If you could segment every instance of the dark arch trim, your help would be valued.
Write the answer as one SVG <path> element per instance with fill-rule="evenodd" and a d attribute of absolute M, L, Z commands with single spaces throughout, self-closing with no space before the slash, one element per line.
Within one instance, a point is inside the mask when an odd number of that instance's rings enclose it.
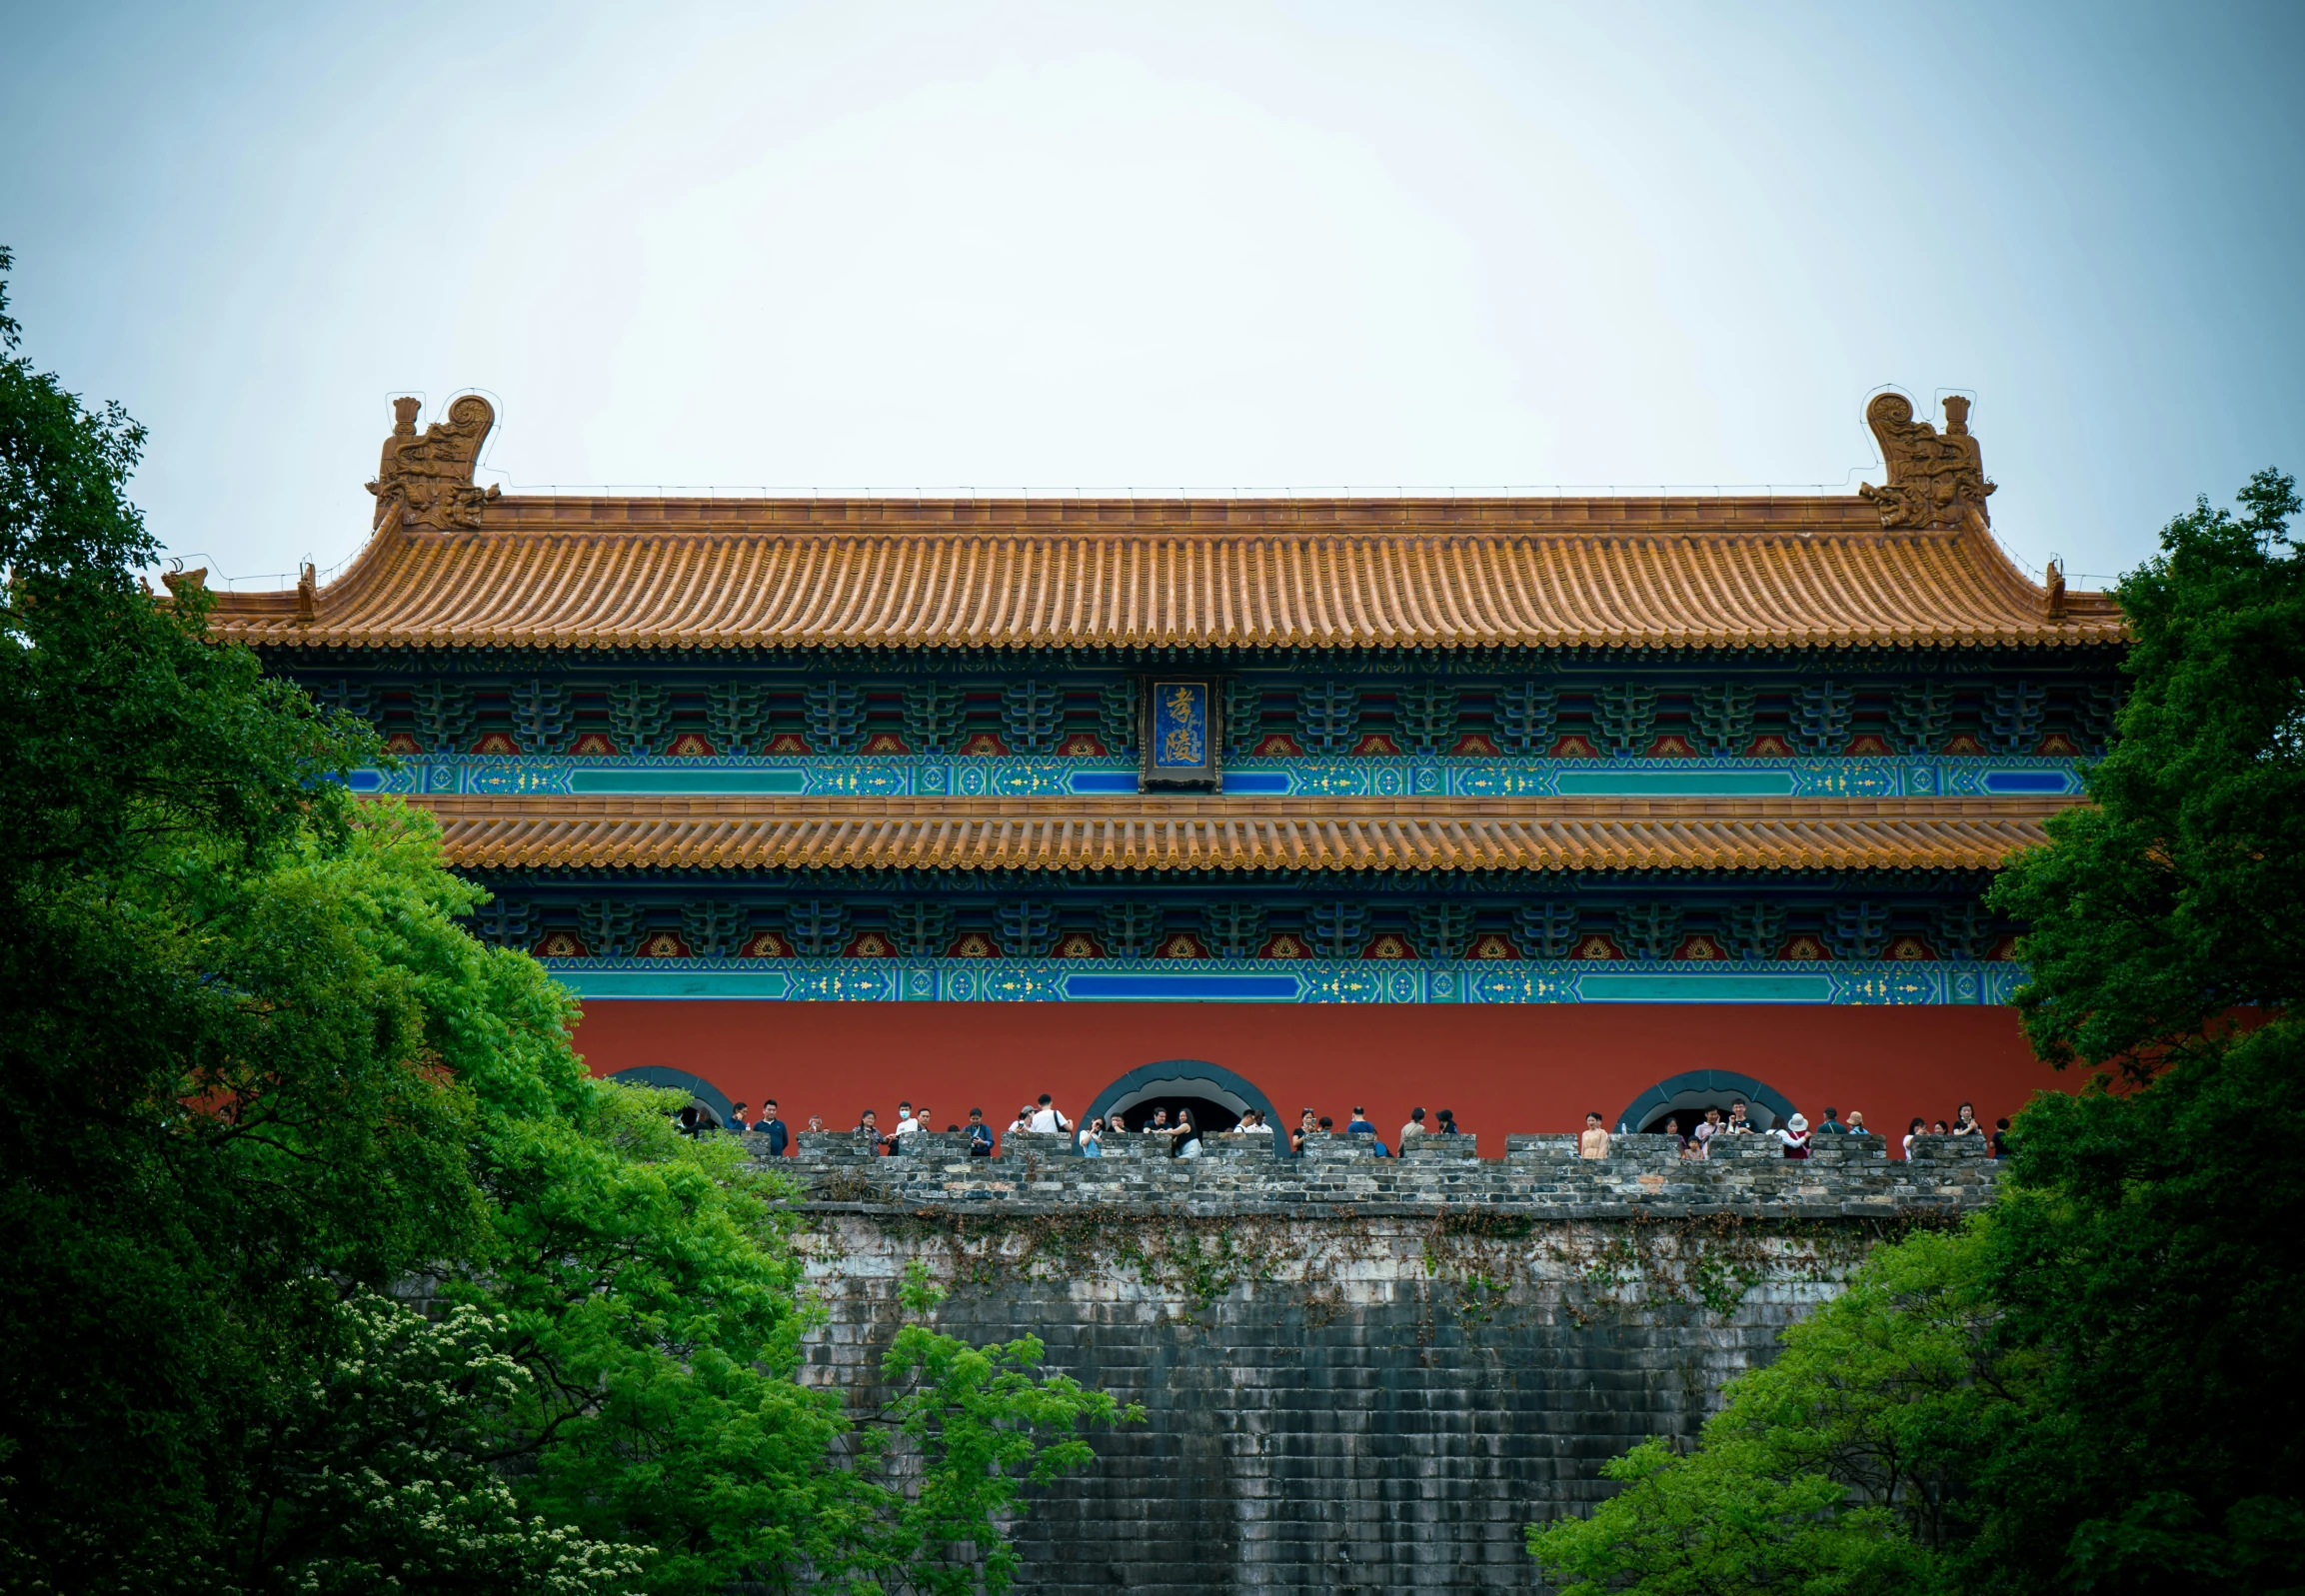
<path fill-rule="evenodd" d="M 1288 1153 L 1287 1132 L 1268 1097 L 1249 1079 L 1219 1065 L 1196 1059 L 1174 1059 L 1152 1062 L 1130 1071 L 1106 1085 L 1079 1119 L 1080 1124 L 1112 1112 L 1113 1105 L 1152 1082 L 1167 1079 L 1202 1078 L 1238 1096 L 1261 1113 L 1272 1132 L 1276 1154 L 1284 1156 Z"/>
<path fill-rule="evenodd" d="M 1780 1124 L 1797 1111 L 1791 1100 L 1767 1083 L 1743 1074 L 1725 1070 L 1707 1069 L 1685 1072 L 1660 1081 L 1636 1096 L 1616 1117 L 1618 1130 L 1635 1129 L 1654 1112 L 1665 1107 L 1673 1097 L 1683 1092 L 1724 1092 L 1738 1094 L 1767 1108 Z"/>
<path fill-rule="evenodd" d="M 719 1087 L 701 1075 L 664 1065 L 643 1065 L 619 1070 L 604 1078 L 624 1083 L 686 1090 L 712 1110 L 724 1127 L 730 1122 L 733 1112 L 733 1102 Z"/>

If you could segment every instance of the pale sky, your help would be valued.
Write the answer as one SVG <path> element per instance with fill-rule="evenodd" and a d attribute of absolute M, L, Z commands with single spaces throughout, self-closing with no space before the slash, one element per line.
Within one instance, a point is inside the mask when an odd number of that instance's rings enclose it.
<path fill-rule="evenodd" d="M 153 433 L 136 494 L 166 545 L 230 579 L 342 562 L 364 542 L 392 393 L 490 392 L 502 417 L 482 476 L 511 490 L 584 485 L 898 491 L 1845 487 L 1881 473 L 1859 412 L 1874 388 L 1971 392 L 2001 540 L 2028 565 L 2117 573 L 2199 492 L 2223 502 L 2259 466 L 2305 469 L 2305 308 L 2298 289 L 2305 176 L 2305 6 L 760 5 L 6 6 L 0 9 L 0 240 L 18 253 L 12 296 L 30 355 L 90 399 L 120 399 Z"/>

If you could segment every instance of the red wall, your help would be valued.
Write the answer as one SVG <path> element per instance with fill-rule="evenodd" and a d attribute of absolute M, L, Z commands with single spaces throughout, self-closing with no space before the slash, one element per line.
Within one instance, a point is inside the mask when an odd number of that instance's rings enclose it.
<path fill-rule="evenodd" d="M 1129 1069 L 1169 1058 L 1213 1061 L 1257 1083 L 1289 1123 L 1306 1104 L 1342 1123 L 1355 1103 L 1364 1104 L 1388 1143 L 1411 1107 L 1452 1108 L 1489 1157 L 1503 1154 L 1505 1133 L 1579 1130 L 1588 1108 L 1614 1119 L 1645 1087 L 1690 1068 L 1723 1068 L 1770 1083 L 1814 1121 L 1825 1104 L 1864 1111 L 1870 1129 L 1900 1135 L 1911 1115 L 1951 1118 L 1959 1101 L 1973 1100 L 1984 1124 L 2015 1111 L 2038 1087 L 2077 1086 L 2032 1055 L 2012 1010 L 1993 1006 L 1045 1004 L 592 999 L 576 1039 L 596 1075 L 651 1063 L 691 1070 L 754 1105 L 773 1095 L 796 1129 L 820 1113 L 829 1128 L 851 1129 L 867 1105 L 890 1127 L 899 1098 L 928 1103 L 938 1126 L 961 1122 L 974 1105 L 999 1127 L 1043 1090 L 1076 1119 L 1106 1085 Z"/>

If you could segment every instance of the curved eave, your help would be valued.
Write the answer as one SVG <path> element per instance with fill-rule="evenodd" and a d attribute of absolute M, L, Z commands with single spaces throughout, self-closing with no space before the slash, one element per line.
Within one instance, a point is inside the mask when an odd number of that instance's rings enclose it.
<path fill-rule="evenodd" d="M 1046 519 L 1042 504 L 1002 505 L 701 501 L 686 521 L 677 502 L 506 500 L 491 504 L 477 533 L 385 532 L 301 615 L 295 593 L 220 594 L 213 624 L 220 635 L 260 646 L 478 650 L 1443 650 L 1501 648 L 1753 649 L 2026 647 L 2126 641 L 2118 611 L 2105 595 L 2070 593 L 2057 617 L 1981 529 L 1883 533 L 1855 500 L 1296 502 L 1115 507 L 1060 501 L 1069 519 Z"/>

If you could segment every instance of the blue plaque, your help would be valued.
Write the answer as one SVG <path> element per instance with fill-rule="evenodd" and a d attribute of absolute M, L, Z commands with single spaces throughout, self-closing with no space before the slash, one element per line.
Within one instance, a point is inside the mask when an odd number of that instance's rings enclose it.
<path fill-rule="evenodd" d="M 1160 790 L 1212 792 L 1218 790 L 1223 732 L 1219 726 L 1215 684 L 1207 679 L 1164 680 L 1153 677 L 1145 683 L 1139 787 L 1145 791 Z"/>
<path fill-rule="evenodd" d="M 1198 772 L 1207 765 L 1207 685 L 1200 683 L 1164 683 L 1157 686 L 1153 709 L 1152 763 L 1161 771 Z"/>

